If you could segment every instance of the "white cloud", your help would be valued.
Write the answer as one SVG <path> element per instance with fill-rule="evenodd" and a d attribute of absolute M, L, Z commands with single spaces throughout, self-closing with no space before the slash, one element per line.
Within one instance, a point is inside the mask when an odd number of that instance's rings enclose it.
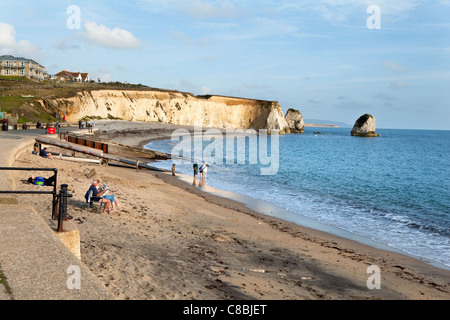
<path fill-rule="evenodd" d="M 16 41 L 16 32 L 14 26 L 10 25 L 11 24 L 0 23 L 0 54 L 9 54 L 17 56 L 22 56 L 24 57 L 38 60 L 41 55 L 41 51 L 39 47 L 35 46 L 28 41 L 24 40 Z"/>
<path fill-rule="evenodd" d="M 13 26 L 8 24 L 0 23 L 0 46 L 2 49 L 5 48 L 9 48 L 15 46 L 16 41 L 15 40 L 15 30 Z"/>
<path fill-rule="evenodd" d="M 132 48 L 136 48 L 141 44 L 140 40 L 135 37 L 132 33 L 126 30 L 118 28 L 111 29 L 103 25 L 98 25 L 93 22 L 86 22 L 84 25 L 85 33 L 83 34 L 85 38 L 91 42 L 104 47 L 123 49 Z"/>

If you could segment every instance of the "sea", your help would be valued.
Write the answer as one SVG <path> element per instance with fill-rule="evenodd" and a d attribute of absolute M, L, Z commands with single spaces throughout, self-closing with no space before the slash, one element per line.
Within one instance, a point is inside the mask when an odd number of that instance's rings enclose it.
<path fill-rule="evenodd" d="M 377 129 L 378 137 L 373 138 L 351 137 L 349 128 L 306 128 L 303 134 L 261 135 L 235 140 L 234 148 L 225 149 L 226 143 L 217 144 L 218 138 L 213 139 L 206 134 L 193 136 L 188 140 L 182 137 L 151 142 L 144 148 L 175 154 L 174 160 L 158 161 L 154 166 L 169 170 L 176 162 L 176 172 L 192 176 L 192 163 L 197 160 L 200 165 L 206 160 L 209 164 L 206 180 L 207 186 L 243 197 L 242 201 L 257 210 L 298 224 L 332 233 L 378 247 L 406 254 L 450 270 L 450 131 L 387 129 Z M 181 148 L 182 142 L 184 146 L 191 145 L 192 149 L 189 154 L 189 148 Z M 262 167 L 273 169 L 263 174 Z M 200 146 L 203 151 L 194 150 Z M 255 162 L 255 152 L 258 156 Z"/>

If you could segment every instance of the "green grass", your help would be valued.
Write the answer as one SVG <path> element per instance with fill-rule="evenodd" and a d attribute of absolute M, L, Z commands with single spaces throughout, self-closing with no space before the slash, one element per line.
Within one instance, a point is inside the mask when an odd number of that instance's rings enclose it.
<path fill-rule="evenodd" d="M 0 107 L 1 111 L 4 111 L 8 113 L 12 113 L 13 110 L 17 108 L 28 102 L 35 100 L 35 98 L 31 98 L 18 96 L 8 96 L 2 97 L 0 94 Z"/>
<path fill-rule="evenodd" d="M 99 116 L 85 116 L 81 119 L 79 120 L 86 122 L 84 121 L 97 120 L 103 120 L 103 118 Z"/>
<path fill-rule="evenodd" d="M 46 122 L 53 122 L 58 120 L 50 114 L 38 103 L 33 102 L 34 98 L 25 97 L 19 96 L 8 96 L 2 97 L 0 94 L 0 110 L 12 114 L 18 114 L 19 118 L 18 123 L 21 124 L 28 122 L 35 122 L 39 120 Z"/>
<path fill-rule="evenodd" d="M 0 79 L 4 80 L 21 81 L 27 81 L 28 79 L 24 76 L 0 76 Z"/>

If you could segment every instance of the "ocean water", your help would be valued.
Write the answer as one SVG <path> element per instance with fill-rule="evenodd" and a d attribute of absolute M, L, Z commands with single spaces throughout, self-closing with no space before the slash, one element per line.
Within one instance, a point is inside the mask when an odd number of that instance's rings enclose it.
<path fill-rule="evenodd" d="M 332 226 L 380 243 L 414 256 L 450 266 L 450 131 L 377 129 L 381 137 L 371 138 L 350 137 L 349 128 L 305 128 L 305 134 L 280 135 L 277 140 L 268 135 L 266 139 L 254 137 L 246 140 L 246 151 L 234 149 L 234 162 L 227 164 L 225 159 L 231 157 L 223 147 L 223 152 L 211 152 L 212 141 L 207 137 L 192 138 L 192 156 L 197 142 L 202 141 L 202 148 L 216 157 L 216 163 L 210 162 L 207 177 L 207 184 L 215 188 L 233 192 L 269 202 L 286 210 L 297 218 L 307 217 L 326 225 Z M 278 167 L 275 175 L 261 175 L 261 168 L 270 167 L 265 161 L 254 163 L 249 153 L 262 152 L 249 147 L 251 139 L 259 139 L 270 151 L 273 163 L 277 160 Z M 179 146 L 181 140 L 152 141 L 145 148 L 171 153 Z M 176 171 L 192 175 L 192 162 L 178 163 Z M 158 161 L 157 166 L 168 170 L 173 165 L 171 161 Z M 239 156 L 245 156 L 246 163 L 238 163 Z"/>

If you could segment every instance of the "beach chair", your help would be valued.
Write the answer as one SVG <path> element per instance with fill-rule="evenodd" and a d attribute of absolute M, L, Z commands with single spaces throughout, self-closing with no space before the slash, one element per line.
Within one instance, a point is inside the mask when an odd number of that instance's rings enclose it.
<path fill-rule="evenodd" d="M 94 197 L 93 195 L 93 191 L 91 190 L 88 195 L 87 199 L 86 200 L 87 206 L 88 208 L 92 208 L 93 207 L 95 202 L 99 202 L 99 200 L 102 198 L 98 197 Z M 100 202 L 100 212 L 101 212 L 104 204 L 103 202 Z"/>

